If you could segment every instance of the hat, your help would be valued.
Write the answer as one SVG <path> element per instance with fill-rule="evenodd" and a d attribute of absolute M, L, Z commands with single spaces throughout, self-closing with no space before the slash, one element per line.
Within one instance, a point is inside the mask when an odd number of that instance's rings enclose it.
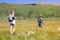
<path fill-rule="evenodd" d="M 41 14 L 40 17 L 42 16 Z"/>

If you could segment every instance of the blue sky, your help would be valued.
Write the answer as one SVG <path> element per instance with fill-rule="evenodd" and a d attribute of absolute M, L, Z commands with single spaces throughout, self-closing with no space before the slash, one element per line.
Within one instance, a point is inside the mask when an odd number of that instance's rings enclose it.
<path fill-rule="evenodd" d="M 54 4 L 59 4 L 60 6 L 60 0 L 0 0 L 0 3 L 7 3 L 18 4 L 27 4 L 38 3 L 43 3 Z"/>

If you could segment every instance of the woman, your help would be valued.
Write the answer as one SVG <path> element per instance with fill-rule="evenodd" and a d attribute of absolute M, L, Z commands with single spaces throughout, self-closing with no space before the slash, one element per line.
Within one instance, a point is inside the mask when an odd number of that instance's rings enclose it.
<path fill-rule="evenodd" d="M 14 33 L 16 28 L 15 21 L 15 11 L 13 10 L 11 10 L 11 12 L 9 16 L 8 15 L 8 19 L 10 24 L 10 33 L 13 34 Z"/>

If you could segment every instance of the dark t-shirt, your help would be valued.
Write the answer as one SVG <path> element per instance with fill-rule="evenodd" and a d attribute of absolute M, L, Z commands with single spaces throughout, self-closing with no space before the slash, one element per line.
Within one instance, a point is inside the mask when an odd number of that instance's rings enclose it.
<path fill-rule="evenodd" d="M 43 20 L 41 16 L 39 19 L 38 17 L 38 21 L 40 24 Z"/>

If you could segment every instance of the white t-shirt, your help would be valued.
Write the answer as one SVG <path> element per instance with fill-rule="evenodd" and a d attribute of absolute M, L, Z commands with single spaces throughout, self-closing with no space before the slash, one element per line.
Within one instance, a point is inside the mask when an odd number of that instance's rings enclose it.
<path fill-rule="evenodd" d="M 11 24 L 15 24 L 15 19 L 14 21 L 12 17 L 14 17 L 14 13 L 13 13 L 8 16 L 9 20 L 13 20 L 13 21 L 9 23 Z"/>
<path fill-rule="evenodd" d="M 12 20 L 12 17 L 14 17 L 14 13 L 13 13 L 8 16 L 9 20 Z"/>

